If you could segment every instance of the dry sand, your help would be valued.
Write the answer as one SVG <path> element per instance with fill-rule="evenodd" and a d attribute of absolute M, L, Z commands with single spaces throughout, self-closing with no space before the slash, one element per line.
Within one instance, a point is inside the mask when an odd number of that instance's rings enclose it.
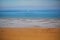
<path fill-rule="evenodd" d="M 60 35 L 60 28 L 0 28 L 0 40 L 60 40 L 60 37 L 59 39 Z"/>

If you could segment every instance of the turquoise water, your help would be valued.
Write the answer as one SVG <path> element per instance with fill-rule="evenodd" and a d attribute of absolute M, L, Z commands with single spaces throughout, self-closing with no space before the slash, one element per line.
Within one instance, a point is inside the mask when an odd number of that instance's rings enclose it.
<path fill-rule="evenodd" d="M 0 11 L 0 18 L 60 18 L 60 12 L 59 14 L 60 11 L 58 10 L 39 10 L 41 11 L 37 10 L 39 11 L 28 11 L 30 12 L 26 11 Z"/>

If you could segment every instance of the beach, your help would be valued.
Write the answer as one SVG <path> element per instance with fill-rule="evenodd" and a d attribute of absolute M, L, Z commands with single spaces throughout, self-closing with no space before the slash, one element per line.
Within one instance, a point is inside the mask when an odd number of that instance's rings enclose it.
<path fill-rule="evenodd" d="M 0 40 L 60 40 L 60 37 L 59 39 L 60 35 L 60 28 L 0 28 Z"/>
<path fill-rule="evenodd" d="M 0 18 L 0 40 L 59 40 L 60 38 L 59 39 L 60 35 L 60 26 L 59 23 L 60 25 L 60 20 L 58 19 L 27 19 L 13 18 L 7 18 L 3 19 L 5 18 Z"/>
<path fill-rule="evenodd" d="M 0 0 L 0 40 L 60 40 L 60 5 L 59 7 L 60 0 Z"/>

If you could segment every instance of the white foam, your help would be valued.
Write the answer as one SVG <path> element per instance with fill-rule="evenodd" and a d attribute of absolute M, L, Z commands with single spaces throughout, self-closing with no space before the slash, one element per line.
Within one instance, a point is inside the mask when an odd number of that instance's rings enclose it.
<path fill-rule="evenodd" d="M 9 18 L 5 19 L 0 19 L 0 27 L 4 27 L 2 28 L 7 27 L 42 27 L 45 28 L 43 27 L 54 28 L 58 28 L 59 27 L 60 29 L 60 19 L 24 19 L 14 18 L 16 19 L 12 18 Z"/>

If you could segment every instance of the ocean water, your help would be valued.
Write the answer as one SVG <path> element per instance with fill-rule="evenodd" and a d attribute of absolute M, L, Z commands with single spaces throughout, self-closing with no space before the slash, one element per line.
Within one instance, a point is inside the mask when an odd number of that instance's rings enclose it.
<path fill-rule="evenodd" d="M 14 28 L 12 27 L 16 28 L 14 27 L 18 28 L 19 26 L 19 28 L 24 27 L 22 28 L 31 27 L 35 27 L 48 28 L 60 28 L 60 12 L 59 14 L 60 11 L 58 10 L 40 10 L 38 11 L 0 11 L 0 27 L 4 28 L 5 27 L 10 27 Z"/>
<path fill-rule="evenodd" d="M 60 15 L 59 10 L 40 10 L 36 11 L 38 10 L 34 11 L 35 10 L 31 11 L 23 11 L 25 10 L 21 11 L 13 11 L 9 10 L 11 11 L 0 11 L 0 18 L 60 18 Z"/>

